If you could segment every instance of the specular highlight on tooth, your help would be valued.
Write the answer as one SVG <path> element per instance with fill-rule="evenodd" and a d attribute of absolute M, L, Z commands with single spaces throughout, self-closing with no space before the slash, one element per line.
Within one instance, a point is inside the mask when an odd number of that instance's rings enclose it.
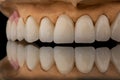
<path fill-rule="evenodd" d="M 95 59 L 95 49 L 92 47 L 78 47 L 76 48 L 75 49 L 75 60 L 76 66 L 79 71 L 83 73 L 88 73 L 92 70 Z"/>
<path fill-rule="evenodd" d="M 105 15 L 101 15 L 98 19 L 95 25 L 96 39 L 98 41 L 108 41 L 110 39 L 111 33 L 110 24 L 108 19 Z"/>
<path fill-rule="evenodd" d="M 72 43 L 74 40 L 74 25 L 72 20 L 69 16 L 65 15 L 60 15 L 58 18 L 58 19 L 55 26 L 54 35 L 54 42 L 57 43 Z"/>
<path fill-rule="evenodd" d="M 54 25 L 50 20 L 50 19 L 46 17 L 42 19 L 41 22 L 39 30 L 39 38 L 41 42 L 52 42 L 53 40 L 54 26 Z"/>
<path fill-rule="evenodd" d="M 80 17 L 77 21 L 75 25 L 75 42 L 78 43 L 93 43 L 95 40 L 95 31 L 93 23 L 91 19 L 88 15 L 83 15 L 85 16 Z"/>
<path fill-rule="evenodd" d="M 36 22 L 33 17 L 29 16 L 31 17 L 28 17 L 25 28 L 25 40 L 30 43 L 35 41 L 38 40 L 39 31 L 39 27 L 37 23 Z"/>
<path fill-rule="evenodd" d="M 63 74 L 67 74 L 72 71 L 72 70 L 74 66 L 74 49 L 71 47 L 55 47 L 54 50 L 54 57 L 56 65 L 57 68 L 59 72 Z"/>
<path fill-rule="evenodd" d="M 53 47 L 41 47 L 40 50 L 40 56 L 39 54 L 40 58 L 39 56 L 40 60 L 41 66 L 43 70 L 48 71 L 52 66 L 54 62 L 54 52 L 52 48 Z"/>
<path fill-rule="evenodd" d="M 9 40 L 11 40 L 11 27 L 12 23 L 9 19 L 7 22 L 6 28 L 6 32 L 7 38 Z"/>
<path fill-rule="evenodd" d="M 96 60 L 95 58 L 96 65 L 100 72 L 104 73 L 105 72 L 108 70 L 111 57 L 111 53 L 109 49 L 106 47 L 102 47 L 104 48 L 97 48 L 96 51 Z"/>
<path fill-rule="evenodd" d="M 14 41 L 17 39 L 17 24 L 14 20 L 11 25 L 11 40 Z"/>

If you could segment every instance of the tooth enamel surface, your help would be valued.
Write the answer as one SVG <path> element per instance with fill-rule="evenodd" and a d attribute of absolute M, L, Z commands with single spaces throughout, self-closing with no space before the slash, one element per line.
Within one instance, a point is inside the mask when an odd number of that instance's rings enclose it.
<path fill-rule="evenodd" d="M 13 21 L 11 27 L 11 40 L 14 41 L 17 39 L 17 25 L 15 21 Z"/>
<path fill-rule="evenodd" d="M 77 20 L 75 28 L 75 42 L 78 43 L 93 43 L 95 40 L 95 31 L 93 23 L 91 19 L 88 15 L 85 15 L 81 17 Z"/>
<path fill-rule="evenodd" d="M 43 70 L 48 71 L 52 66 L 54 62 L 54 52 L 52 48 L 50 47 L 41 47 L 40 50 L 40 58 L 41 68 L 42 66 Z"/>
<path fill-rule="evenodd" d="M 120 71 L 120 45 L 117 45 L 117 46 L 111 49 L 112 57 L 112 61 L 113 63 L 116 67 L 119 73 Z"/>
<path fill-rule="evenodd" d="M 6 48 L 8 60 L 10 60 L 12 58 L 11 53 L 12 55 L 11 50 L 11 41 L 8 41 L 7 43 L 7 47 Z"/>
<path fill-rule="evenodd" d="M 101 48 L 97 48 L 96 51 L 96 60 L 95 61 L 98 68 L 101 73 L 102 71 L 102 73 L 107 71 L 107 70 L 109 66 L 111 55 L 111 53 L 109 49 L 105 47 Z"/>
<path fill-rule="evenodd" d="M 7 39 L 10 40 L 11 40 L 11 24 L 12 24 L 10 20 L 7 21 L 6 31 Z"/>
<path fill-rule="evenodd" d="M 120 32 L 120 13 L 119 13 L 112 25 L 111 27 L 112 31 L 111 38 L 116 41 L 120 42 L 120 34 L 119 36 Z"/>
<path fill-rule="evenodd" d="M 95 59 L 95 49 L 92 47 L 79 47 L 75 48 L 75 58 L 76 66 L 79 71 L 83 73 L 87 73 L 91 71 L 92 70 Z"/>
<path fill-rule="evenodd" d="M 72 20 L 69 16 L 65 15 L 60 15 L 56 23 L 55 29 L 54 32 L 54 42 L 57 43 L 72 43 L 74 40 L 74 25 Z"/>
<path fill-rule="evenodd" d="M 36 22 L 33 17 L 29 16 L 31 17 L 28 17 L 26 24 L 25 31 L 25 39 L 27 42 L 31 42 L 30 43 L 35 41 L 38 40 L 39 30 L 39 28 Z"/>
<path fill-rule="evenodd" d="M 25 25 L 22 18 L 20 18 L 18 19 L 17 28 L 17 38 L 20 42 L 21 41 L 24 39 L 24 35 Z"/>
<path fill-rule="evenodd" d="M 95 27 L 96 35 L 96 40 L 99 41 L 106 41 L 110 39 L 111 34 L 110 25 L 108 24 L 110 24 L 107 17 L 105 15 L 101 15 L 96 23 Z"/>
<path fill-rule="evenodd" d="M 39 49 L 36 47 L 32 45 L 27 45 L 26 48 L 26 62 L 28 69 L 33 70 L 37 65 L 39 61 L 39 56 L 38 58 L 39 54 Z"/>
<path fill-rule="evenodd" d="M 54 57 L 57 68 L 60 73 L 65 74 L 66 74 L 72 71 L 74 64 L 74 49 L 71 47 L 55 47 L 54 50 Z"/>
<path fill-rule="evenodd" d="M 42 42 L 52 42 L 53 40 L 54 26 L 54 24 L 46 17 L 42 19 L 41 22 L 39 30 L 39 38 L 41 41 Z"/>

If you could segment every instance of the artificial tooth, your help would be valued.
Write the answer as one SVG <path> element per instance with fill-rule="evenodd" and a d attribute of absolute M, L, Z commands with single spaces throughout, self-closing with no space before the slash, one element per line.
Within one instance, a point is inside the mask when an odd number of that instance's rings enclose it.
<path fill-rule="evenodd" d="M 74 25 L 72 20 L 69 16 L 65 15 L 60 15 L 62 16 L 59 16 L 58 20 L 57 20 L 54 32 L 54 42 L 57 43 L 73 43 L 74 39 Z"/>
<path fill-rule="evenodd" d="M 85 15 L 81 17 L 77 20 L 75 28 L 75 42 L 78 43 L 93 43 L 95 40 L 95 31 L 93 23 L 91 19 L 88 15 Z"/>
<path fill-rule="evenodd" d="M 48 71 L 52 66 L 54 62 L 54 52 L 52 48 L 50 47 L 41 47 L 40 50 L 40 57 L 41 67 L 46 71 Z"/>
<path fill-rule="evenodd" d="M 55 47 L 54 50 L 54 57 L 57 68 L 60 73 L 65 74 L 66 74 L 72 71 L 74 64 L 74 49 L 71 47 Z"/>
<path fill-rule="evenodd" d="M 120 34 L 119 36 L 120 32 L 120 13 L 119 13 L 112 25 L 112 27 L 111 25 L 112 31 L 111 38 L 116 41 L 120 42 Z"/>
<path fill-rule="evenodd" d="M 75 48 L 75 58 L 76 66 L 79 71 L 83 73 L 87 73 L 91 71 L 92 70 L 95 59 L 95 49 L 92 47 L 79 47 Z"/>
<path fill-rule="evenodd" d="M 32 45 L 27 45 L 26 48 L 26 62 L 28 69 L 33 70 L 37 65 L 39 61 L 39 56 L 38 58 L 39 54 L 39 49 L 36 47 Z"/>
<path fill-rule="evenodd" d="M 39 39 L 43 42 L 52 42 L 53 40 L 54 26 L 54 24 L 46 17 L 42 19 L 41 22 L 40 28 L 39 31 Z"/>
<path fill-rule="evenodd" d="M 24 35 L 25 25 L 22 18 L 20 18 L 18 19 L 17 30 L 17 38 L 20 42 L 21 41 L 24 39 Z"/>
<path fill-rule="evenodd" d="M 27 42 L 31 42 L 30 43 L 35 41 L 38 40 L 39 30 L 38 24 L 36 22 L 33 17 L 29 16 L 31 17 L 28 17 L 26 24 L 25 31 L 25 39 Z"/>
<path fill-rule="evenodd" d="M 106 41 L 110 39 L 111 33 L 110 24 L 108 19 L 105 15 L 101 15 L 96 23 L 95 27 L 96 35 L 96 40 L 99 41 Z"/>
<path fill-rule="evenodd" d="M 7 39 L 10 40 L 11 40 L 11 25 L 13 23 L 9 20 L 8 19 L 6 29 Z"/>
<path fill-rule="evenodd" d="M 96 66 L 98 67 L 99 71 L 104 73 L 105 72 L 106 72 L 109 66 L 110 61 L 111 57 L 111 53 L 109 49 L 106 47 L 102 47 L 104 48 L 97 48 L 96 51 L 96 58 L 95 63 L 96 61 Z"/>
<path fill-rule="evenodd" d="M 15 21 L 16 20 L 14 20 L 11 25 L 11 34 L 10 34 L 11 36 L 11 40 L 14 41 L 17 39 L 17 25 Z"/>
<path fill-rule="evenodd" d="M 111 49 L 112 57 L 112 61 L 116 68 L 117 68 L 118 72 L 120 72 L 120 45 L 117 45 L 117 46 Z"/>

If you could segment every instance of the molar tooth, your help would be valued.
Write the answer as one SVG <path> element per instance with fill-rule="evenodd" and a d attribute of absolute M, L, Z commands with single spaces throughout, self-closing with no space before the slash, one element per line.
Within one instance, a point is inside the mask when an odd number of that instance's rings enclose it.
<path fill-rule="evenodd" d="M 54 57 L 57 68 L 60 73 L 65 74 L 69 73 L 73 68 L 74 64 L 74 49 L 71 47 L 55 47 L 54 50 Z"/>
<path fill-rule="evenodd" d="M 39 56 L 38 58 L 39 54 L 39 49 L 36 47 L 32 45 L 27 45 L 26 48 L 26 63 L 28 67 L 28 69 L 33 70 L 35 68 L 39 61 Z"/>
<path fill-rule="evenodd" d="M 83 73 L 87 73 L 91 71 L 92 70 L 95 59 L 95 49 L 92 47 L 79 47 L 75 48 L 75 58 L 76 66 L 79 71 Z"/>
<path fill-rule="evenodd" d="M 96 51 L 96 60 L 95 61 L 98 68 L 100 72 L 106 72 L 109 66 L 110 61 L 111 57 L 111 53 L 109 49 L 106 47 L 102 47 L 104 48 L 97 48 Z"/>
<path fill-rule="evenodd" d="M 111 32 L 110 28 L 110 24 L 108 19 L 105 15 L 101 15 L 96 23 L 95 27 L 96 35 L 96 40 L 99 41 L 106 41 L 110 39 L 111 34 L 110 30 Z"/>
<path fill-rule="evenodd" d="M 17 25 L 15 21 L 16 20 L 14 20 L 11 25 L 11 40 L 14 41 L 17 39 Z"/>
<path fill-rule="evenodd" d="M 13 23 L 9 20 L 8 19 L 6 29 L 7 39 L 10 40 L 11 40 L 11 25 Z"/>
<path fill-rule="evenodd" d="M 73 22 L 69 16 L 65 15 L 60 15 L 62 16 L 59 16 L 58 20 L 57 20 L 54 32 L 54 42 L 57 43 L 72 43 L 74 40 L 74 26 Z"/>
<path fill-rule="evenodd" d="M 88 15 L 85 15 L 81 17 L 77 20 L 75 28 L 75 42 L 78 43 L 91 43 L 95 41 L 95 31 L 93 23 L 91 19 Z"/>
<path fill-rule="evenodd" d="M 25 25 L 22 18 L 20 18 L 18 19 L 17 30 L 17 38 L 20 42 L 21 41 L 24 39 L 24 35 Z"/>
<path fill-rule="evenodd" d="M 33 17 L 29 16 L 31 17 L 28 17 L 26 24 L 25 31 L 25 39 L 27 42 L 31 42 L 30 43 L 35 41 L 38 40 L 39 30 L 39 28 L 36 22 Z"/>
<path fill-rule="evenodd" d="M 41 22 L 39 32 L 39 39 L 43 42 L 52 42 L 53 40 L 53 36 L 54 28 L 54 24 L 46 17 L 42 19 Z"/>
<path fill-rule="evenodd" d="M 52 48 L 50 47 L 41 47 L 40 50 L 40 57 L 41 67 L 46 71 L 48 71 L 52 66 L 54 62 L 54 52 Z"/>
<path fill-rule="evenodd" d="M 117 41 L 120 42 L 120 34 L 119 36 L 120 32 L 120 13 L 119 13 L 112 25 L 111 27 L 112 31 L 111 37 L 112 39 Z"/>

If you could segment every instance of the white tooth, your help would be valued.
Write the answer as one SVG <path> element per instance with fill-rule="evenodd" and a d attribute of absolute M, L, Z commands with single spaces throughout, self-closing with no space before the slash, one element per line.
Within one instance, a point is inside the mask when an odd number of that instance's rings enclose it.
<path fill-rule="evenodd" d="M 101 15 L 96 23 L 95 27 L 96 31 L 95 29 L 96 33 L 96 40 L 99 41 L 106 41 L 110 39 L 111 34 L 110 30 L 111 32 L 110 28 L 110 24 L 108 19 L 105 15 Z"/>
<path fill-rule="evenodd" d="M 57 43 L 72 43 L 74 40 L 74 25 L 72 20 L 69 16 L 65 15 L 60 15 L 62 16 L 59 16 L 58 20 L 57 20 L 54 32 L 54 42 Z"/>
<path fill-rule="evenodd" d="M 75 42 L 78 43 L 91 43 L 95 41 L 95 31 L 93 23 L 91 19 L 88 15 L 85 15 L 81 17 L 77 20 L 75 28 Z"/>
<path fill-rule="evenodd" d="M 40 57 L 41 67 L 46 71 L 48 71 L 52 66 L 54 62 L 54 52 L 52 48 L 50 47 L 41 47 L 40 50 Z"/>
<path fill-rule="evenodd" d="M 8 41 L 7 43 L 7 47 L 6 48 L 8 60 L 10 60 L 12 58 L 11 53 L 12 55 L 11 50 L 11 41 Z"/>
<path fill-rule="evenodd" d="M 17 60 L 20 67 L 24 67 L 23 66 L 25 62 L 25 47 L 23 45 L 19 44 L 18 43 L 17 50 Z"/>
<path fill-rule="evenodd" d="M 28 67 L 28 69 L 33 70 L 37 65 L 39 61 L 39 49 L 36 47 L 32 45 L 27 45 L 26 48 L 26 63 Z"/>
<path fill-rule="evenodd" d="M 20 42 L 21 41 L 24 39 L 24 35 L 25 25 L 22 18 L 20 18 L 18 19 L 17 30 L 17 38 Z"/>
<path fill-rule="evenodd" d="M 95 59 L 95 49 L 92 47 L 79 47 L 75 48 L 75 58 L 76 66 L 79 71 L 83 73 L 87 73 L 91 71 L 92 70 Z"/>
<path fill-rule="evenodd" d="M 11 40 L 11 24 L 12 24 L 10 20 L 8 20 L 7 23 L 6 29 L 7 39 L 10 40 Z"/>
<path fill-rule="evenodd" d="M 111 37 L 112 39 L 117 41 L 120 42 L 120 34 L 119 36 L 120 32 L 120 12 L 117 17 L 116 18 L 116 19 L 113 23 L 111 27 L 112 28 L 112 32 Z"/>
<path fill-rule="evenodd" d="M 39 30 L 39 28 L 36 22 L 33 17 L 29 16 L 31 17 L 28 17 L 26 24 L 25 31 L 25 39 L 27 42 L 31 42 L 30 43 L 35 41 L 38 40 Z"/>
<path fill-rule="evenodd" d="M 11 40 L 14 41 L 17 39 L 17 25 L 15 21 L 13 21 L 11 27 Z"/>
<path fill-rule="evenodd" d="M 46 17 L 42 19 L 41 22 L 40 28 L 39 31 L 39 39 L 43 42 L 52 42 L 53 40 L 53 36 L 54 28 L 54 24 Z"/>
<path fill-rule="evenodd" d="M 60 73 L 65 74 L 66 74 L 72 71 L 74 64 L 74 49 L 71 47 L 55 47 L 54 50 L 54 57 L 57 68 Z"/>
<path fill-rule="evenodd" d="M 119 73 L 120 71 L 120 45 L 117 45 L 117 46 L 111 49 L 112 57 L 112 61 L 118 70 Z"/>
<path fill-rule="evenodd" d="M 106 47 L 102 47 L 104 48 L 97 48 L 96 51 L 96 58 L 95 63 L 96 61 L 96 66 L 98 67 L 99 71 L 104 73 L 105 72 L 106 72 L 109 66 L 110 61 L 111 57 L 111 53 L 109 49 Z"/>

